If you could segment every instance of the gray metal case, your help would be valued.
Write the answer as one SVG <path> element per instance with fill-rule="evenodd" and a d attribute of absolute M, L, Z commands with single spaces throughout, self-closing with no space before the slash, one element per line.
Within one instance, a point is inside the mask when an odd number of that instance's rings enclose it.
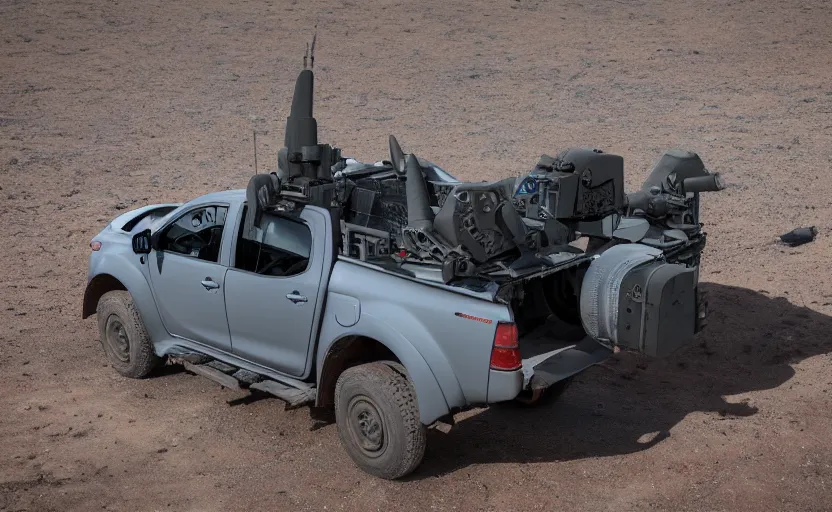
<path fill-rule="evenodd" d="M 622 281 L 619 302 L 617 330 L 618 344 L 634 349 L 653 357 L 663 357 L 673 353 L 695 335 L 697 285 L 695 269 L 680 265 L 655 262 L 632 270 Z"/>

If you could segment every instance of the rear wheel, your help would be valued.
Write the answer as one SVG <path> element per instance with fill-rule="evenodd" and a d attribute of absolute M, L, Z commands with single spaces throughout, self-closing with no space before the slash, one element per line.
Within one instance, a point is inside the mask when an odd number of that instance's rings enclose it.
<path fill-rule="evenodd" d="M 101 343 L 112 367 L 123 376 L 133 378 L 144 378 L 157 366 L 160 360 L 154 351 L 152 344 L 143 324 L 139 313 L 128 291 L 112 291 L 103 295 L 97 304 L 97 316 Z"/>
<path fill-rule="evenodd" d="M 339 438 L 346 451 L 357 465 L 366 472 L 383 479 L 397 479 L 410 473 L 421 463 L 426 445 L 426 430 L 420 421 L 415 391 L 402 366 L 392 362 L 374 362 L 347 369 L 339 376 L 335 391 L 335 413 Z"/>

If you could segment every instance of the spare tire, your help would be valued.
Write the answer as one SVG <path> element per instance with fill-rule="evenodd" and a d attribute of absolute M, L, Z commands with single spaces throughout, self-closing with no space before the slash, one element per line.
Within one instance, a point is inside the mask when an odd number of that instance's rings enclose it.
<path fill-rule="evenodd" d="M 551 313 L 559 319 L 571 325 L 581 325 L 581 319 L 579 306 L 580 292 L 580 286 L 577 278 L 572 271 L 563 271 L 547 277 L 543 279 L 543 294 L 547 305 Z"/>

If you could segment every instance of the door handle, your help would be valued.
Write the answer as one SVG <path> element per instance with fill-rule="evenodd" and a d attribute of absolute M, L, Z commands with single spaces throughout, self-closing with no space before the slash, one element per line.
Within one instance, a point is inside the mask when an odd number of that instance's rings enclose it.
<path fill-rule="evenodd" d="M 208 277 L 205 278 L 205 279 L 201 281 L 202 286 L 208 291 L 217 289 L 219 288 L 219 284 L 215 282 L 212 278 Z"/>
<path fill-rule="evenodd" d="M 286 295 L 286 298 L 296 304 L 300 303 L 304 303 L 308 302 L 308 298 L 306 296 L 300 295 L 298 291 L 296 290 Z"/>

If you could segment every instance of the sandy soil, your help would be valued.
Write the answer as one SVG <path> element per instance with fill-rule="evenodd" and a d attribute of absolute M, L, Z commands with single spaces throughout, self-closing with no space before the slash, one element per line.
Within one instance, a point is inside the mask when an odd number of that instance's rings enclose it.
<path fill-rule="evenodd" d="M 513 1 L 334 2 L 222 1 L 4 0 L 0 10 L 0 287 L 0 510 L 535 510 L 829 510 L 832 496 L 832 279 L 829 262 L 832 251 L 832 14 L 826 1 Z M 449 435 L 431 431 L 425 463 L 407 482 L 381 482 L 357 470 L 339 446 L 334 426 L 317 427 L 305 409 L 284 412 L 278 399 L 253 400 L 200 377 L 173 371 L 145 381 L 124 380 L 106 365 L 93 320 L 80 320 L 89 240 L 108 220 L 126 209 L 153 202 L 182 201 L 215 189 L 244 187 L 253 170 L 252 131 L 258 129 L 259 163 L 273 166 L 303 49 L 315 22 L 319 30 L 317 116 L 325 139 L 364 161 L 385 157 L 388 133 L 395 133 L 403 145 L 467 179 L 492 179 L 529 170 L 540 154 L 575 145 L 594 146 L 625 156 L 629 187 L 637 187 L 663 149 L 680 146 L 698 151 L 712 170 L 723 172 L 731 188 L 705 198 L 704 213 L 710 237 L 702 274 L 714 309 L 708 329 L 685 351 L 661 362 L 625 355 L 587 371 L 553 407 L 526 412 L 503 407 L 466 412 Z M 821 231 L 815 242 L 792 250 L 774 243 L 776 234 L 810 224 Z"/>

